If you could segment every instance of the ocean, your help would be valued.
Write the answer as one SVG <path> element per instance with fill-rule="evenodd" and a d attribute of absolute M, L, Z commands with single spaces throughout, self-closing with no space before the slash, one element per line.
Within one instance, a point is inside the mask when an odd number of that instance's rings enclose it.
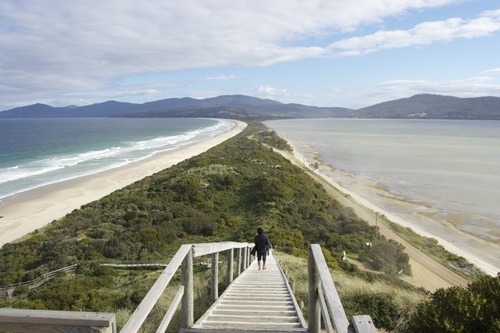
<path fill-rule="evenodd" d="M 0 119 L 0 208 L 2 199 L 29 190 L 43 186 L 97 173 L 119 167 L 148 158 L 158 153 L 172 150 L 204 140 L 234 128 L 235 124 L 230 120 L 161 118 L 59 118 L 55 119 Z"/>
<path fill-rule="evenodd" d="M 266 125 L 292 144 L 308 163 L 318 162 L 321 166 L 317 171 L 380 208 L 397 216 L 407 222 L 416 230 L 422 230 L 463 250 L 500 268 L 500 121 L 416 120 L 332 119 L 269 120 Z"/>

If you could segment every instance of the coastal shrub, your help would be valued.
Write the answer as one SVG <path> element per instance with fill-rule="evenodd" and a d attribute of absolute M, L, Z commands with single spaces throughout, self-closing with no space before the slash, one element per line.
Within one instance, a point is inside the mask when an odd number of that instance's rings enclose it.
<path fill-rule="evenodd" d="M 500 332 L 500 273 L 496 277 L 484 276 L 464 287 L 455 286 L 445 289 L 439 289 L 430 295 L 429 299 L 418 305 L 416 311 L 411 317 L 408 327 L 408 332 Z"/>
<path fill-rule="evenodd" d="M 444 247 L 440 245 L 436 239 L 422 236 L 417 234 L 411 229 L 407 227 L 403 227 L 393 222 L 386 220 L 385 222 L 403 238 L 415 246 L 420 250 L 444 265 L 449 267 L 459 274 L 469 279 L 472 278 L 474 279 L 483 276 L 485 273 L 462 257 L 448 251 Z"/>
<path fill-rule="evenodd" d="M 392 331 L 396 328 L 401 312 L 392 295 L 380 292 L 372 293 L 367 292 L 365 293 L 360 293 L 343 299 L 343 303 L 348 309 L 350 314 L 355 315 L 369 315 L 377 328 L 381 328 Z"/>
<path fill-rule="evenodd" d="M 278 136 L 275 131 L 271 130 L 262 130 L 264 131 L 259 131 L 256 135 L 257 138 L 263 143 L 271 146 L 277 149 L 292 152 L 292 148 L 290 144 L 285 140 Z"/>
<path fill-rule="evenodd" d="M 409 256 L 404 251 L 404 246 L 392 240 L 387 240 L 383 239 L 373 244 L 366 254 L 366 257 L 374 269 L 390 274 L 396 274 L 402 270 L 407 274 L 411 274 L 409 263 Z"/>

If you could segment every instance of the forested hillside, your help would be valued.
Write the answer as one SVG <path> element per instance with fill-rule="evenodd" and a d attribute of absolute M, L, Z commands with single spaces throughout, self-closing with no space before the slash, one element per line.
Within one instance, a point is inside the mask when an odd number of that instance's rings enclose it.
<path fill-rule="evenodd" d="M 108 269 L 97 264 L 114 260 L 154 260 L 166 262 L 182 243 L 218 241 L 252 241 L 258 226 L 264 228 L 275 248 L 298 257 L 305 257 L 309 243 L 321 243 L 331 268 L 356 274 L 371 281 L 375 277 L 357 271 L 355 267 L 341 260 L 343 251 L 366 256 L 366 242 L 373 242 L 372 252 L 368 255 L 393 283 L 399 283 L 397 278 L 391 278 L 401 267 L 410 272 L 407 256 L 398 244 L 381 239 L 374 229 L 328 196 L 323 188 L 302 171 L 269 147 L 289 149 L 288 144 L 261 124 L 252 124 L 240 134 L 203 154 L 180 163 L 113 193 L 101 199 L 85 205 L 20 242 L 4 245 L 0 252 L 0 286 L 31 280 L 44 273 L 74 263 L 80 264 L 75 274 L 56 279 L 34 290 L 17 290 L 16 297 L 0 302 L 0 306 L 116 312 L 119 308 L 134 309 L 150 285 L 153 273 L 143 273 L 114 274 Z"/>

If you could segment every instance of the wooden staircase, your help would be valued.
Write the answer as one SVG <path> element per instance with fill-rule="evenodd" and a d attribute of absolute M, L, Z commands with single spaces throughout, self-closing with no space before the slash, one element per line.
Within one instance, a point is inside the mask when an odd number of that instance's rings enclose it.
<path fill-rule="evenodd" d="M 253 261 L 249 267 L 233 282 L 211 307 L 191 328 L 181 330 L 181 332 L 218 332 L 223 331 L 240 332 L 307 332 L 306 324 L 285 276 L 275 257 L 271 255 L 267 259 L 266 270 L 258 270 L 257 261 Z"/>
<path fill-rule="evenodd" d="M 311 244 L 309 249 L 308 264 L 308 323 L 306 324 L 286 278 L 279 264 L 274 256 L 268 257 L 266 270 L 258 270 L 257 262 L 250 256 L 251 243 L 220 242 L 213 243 L 183 244 L 170 261 L 129 319 L 121 329 L 119 333 L 134 333 L 141 332 L 144 323 L 175 274 L 180 270 L 181 283 L 171 303 L 160 322 L 156 319 L 152 325 L 158 328 L 156 332 L 165 332 L 179 307 L 181 313 L 180 332 L 187 333 L 243 332 L 250 333 L 265 332 L 270 333 L 275 332 L 346 333 L 350 332 L 363 333 L 377 333 L 370 315 L 361 315 L 353 316 L 350 322 L 346 315 L 321 249 L 318 244 Z M 117 333 L 117 328 L 114 313 L 9 309 L 0 309 L 0 332 L 96 332 Z M 198 321 L 194 323 L 194 307 L 193 258 L 212 256 L 211 265 L 211 292 L 212 306 Z M 226 282 L 228 286 L 220 297 L 218 292 L 219 278 L 219 263 L 225 261 L 219 259 L 220 253 L 227 264 Z"/>

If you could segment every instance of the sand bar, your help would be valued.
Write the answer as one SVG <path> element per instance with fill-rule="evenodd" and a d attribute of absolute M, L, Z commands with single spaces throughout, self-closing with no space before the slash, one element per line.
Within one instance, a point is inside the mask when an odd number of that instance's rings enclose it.
<path fill-rule="evenodd" d="M 248 124 L 235 120 L 236 125 L 233 129 L 209 139 L 171 151 L 158 154 L 150 158 L 118 168 L 88 176 L 51 185 L 28 191 L 3 199 L 0 203 L 0 246 L 13 241 L 47 225 L 51 222 L 62 217 L 85 204 L 101 198 L 117 190 L 189 158 L 200 154 L 219 144 L 241 132 Z"/>

